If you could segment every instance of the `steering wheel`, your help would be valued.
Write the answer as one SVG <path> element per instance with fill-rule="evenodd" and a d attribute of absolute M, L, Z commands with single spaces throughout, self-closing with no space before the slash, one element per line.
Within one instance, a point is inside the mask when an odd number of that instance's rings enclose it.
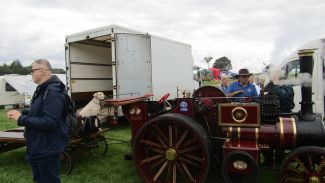
<path fill-rule="evenodd" d="M 166 93 L 165 95 L 161 97 L 158 101 L 159 104 L 163 103 L 170 95 L 170 93 Z"/>

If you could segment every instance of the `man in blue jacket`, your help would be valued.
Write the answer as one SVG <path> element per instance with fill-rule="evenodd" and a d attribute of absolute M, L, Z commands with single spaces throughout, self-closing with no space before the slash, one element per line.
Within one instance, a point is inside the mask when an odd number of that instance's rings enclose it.
<path fill-rule="evenodd" d="M 55 183 L 60 182 L 60 153 L 65 151 L 69 141 L 68 132 L 68 128 L 65 121 L 67 114 L 65 108 L 67 104 L 65 85 L 59 80 L 57 76 L 52 75 L 50 62 L 44 59 L 40 59 L 33 62 L 31 72 L 33 81 L 38 85 L 32 99 L 30 109 L 29 111 L 20 112 L 16 110 L 12 110 L 7 113 L 8 117 L 17 121 L 19 126 L 24 126 L 25 128 L 24 136 L 26 140 L 26 157 L 32 169 L 34 181 L 38 183 Z"/>
<path fill-rule="evenodd" d="M 228 87 L 226 93 L 227 93 L 226 96 L 229 97 L 233 97 L 232 100 L 233 101 L 239 102 L 240 101 L 245 101 L 246 98 L 250 98 L 254 100 L 257 100 L 258 95 L 255 87 L 253 84 L 249 83 L 249 78 L 252 74 L 250 73 L 248 69 L 246 69 L 244 68 L 239 70 L 238 75 L 235 76 L 238 78 L 238 81 L 231 83 Z"/>

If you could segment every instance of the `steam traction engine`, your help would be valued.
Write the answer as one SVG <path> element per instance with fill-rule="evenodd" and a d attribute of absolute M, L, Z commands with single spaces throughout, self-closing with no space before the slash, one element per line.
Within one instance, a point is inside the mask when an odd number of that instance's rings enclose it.
<path fill-rule="evenodd" d="M 325 182 L 325 152 L 323 148 L 325 143 L 325 134 L 323 121 L 312 112 L 311 87 L 306 86 L 302 87 L 301 113 L 297 114 L 282 114 L 279 110 L 279 102 L 272 96 L 260 96 L 257 102 L 246 100 L 242 102 L 230 102 L 222 91 L 215 87 L 205 85 L 194 92 L 192 98 L 178 98 L 171 100 L 167 100 L 168 94 L 163 97 L 158 101 L 149 101 L 150 95 L 120 99 L 107 100 L 106 105 L 116 107 L 122 106 L 123 113 L 130 123 L 132 131 L 133 159 L 137 169 L 144 182 L 174 183 L 179 182 L 205 182 L 213 157 L 220 160 L 222 174 L 225 182 L 258 182 L 259 167 L 261 163 L 268 165 L 281 164 L 279 172 L 279 182 L 300 182 L 321 183 Z M 300 69 L 302 73 L 306 72 L 312 74 L 312 50 L 301 50 L 300 55 Z"/>

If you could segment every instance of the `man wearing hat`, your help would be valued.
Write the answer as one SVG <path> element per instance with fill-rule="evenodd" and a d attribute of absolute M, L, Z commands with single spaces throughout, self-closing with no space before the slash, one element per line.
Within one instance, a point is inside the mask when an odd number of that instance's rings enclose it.
<path fill-rule="evenodd" d="M 249 83 L 249 78 L 252 74 L 250 73 L 248 69 L 247 69 L 244 68 L 239 70 L 238 75 L 234 76 L 239 79 L 238 80 L 237 82 L 234 82 L 228 86 L 226 93 L 227 93 L 226 96 L 229 97 L 236 97 L 234 101 L 241 101 L 240 98 L 241 97 L 252 97 L 254 98 L 258 96 L 255 86 L 253 84 Z"/>

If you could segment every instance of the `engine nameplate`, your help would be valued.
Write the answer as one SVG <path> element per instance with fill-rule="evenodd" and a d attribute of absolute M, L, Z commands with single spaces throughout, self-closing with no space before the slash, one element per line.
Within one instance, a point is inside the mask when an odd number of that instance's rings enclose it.
<path fill-rule="evenodd" d="M 224 103 L 218 105 L 218 124 L 221 126 L 246 127 L 259 127 L 260 125 L 260 105 L 256 103 Z"/>

